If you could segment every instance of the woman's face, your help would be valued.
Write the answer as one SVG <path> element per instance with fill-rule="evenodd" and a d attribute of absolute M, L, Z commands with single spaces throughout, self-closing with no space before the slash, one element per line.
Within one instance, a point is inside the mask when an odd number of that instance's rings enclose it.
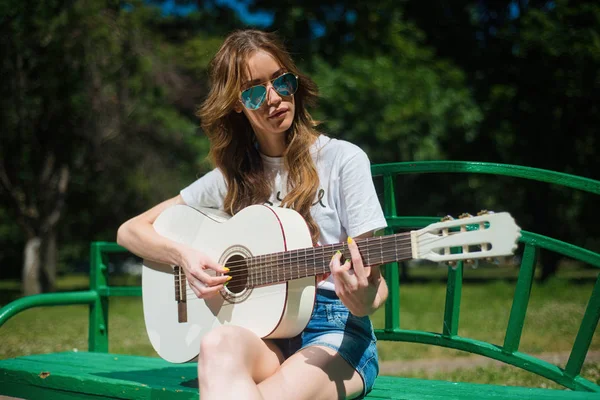
<path fill-rule="evenodd" d="M 259 84 L 265 84 L 267 91 L 266 98 L 263 104 L 257 110 L 249 110 L 240 103 L 234 108 L 238 112 L 244 112 L 250 123 L 256 135 L 260 145 L 277 142 L 284 143 L 285 139 L 284 133 L 289 129 L 293 121 L 295 113 L 295 103 L 293 95 L 287 96 L 280 95 L 273 87 L 271 81 L 286 72 L 285 68 L 269 53 L 261 50 L 259 50 L 252 55 L 249 59 L 247 68 L 248 78 L 241 87 L 240 91 Z"/>

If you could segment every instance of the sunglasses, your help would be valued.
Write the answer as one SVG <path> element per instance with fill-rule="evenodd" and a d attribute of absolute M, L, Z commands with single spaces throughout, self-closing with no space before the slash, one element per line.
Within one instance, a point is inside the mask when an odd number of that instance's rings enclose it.
<path fill-rule="evenodd" d="M 256 110 L 261 107 L 265 100 L 268 90 L 265 83 L 253 86 L 241 92 L 241 102 L 248 110 Z M 282 96 L 290 96 L 294 94 L 298 87 L 298 77 L 288 71 L 278 77 L 271 80 L 270 81 L 273 87 L 278 94 Z"/>

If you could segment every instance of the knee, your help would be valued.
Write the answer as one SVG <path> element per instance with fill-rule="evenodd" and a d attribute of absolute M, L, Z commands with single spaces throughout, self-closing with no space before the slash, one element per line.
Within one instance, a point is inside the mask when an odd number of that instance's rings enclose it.
<path fill-rule="evenodd" d="M 240 349 L 238 349 L 239 344 L 239 334 L 235 334 L 238 328 L 234 326 L 222 326 L 214 329 L 204 336 L 201 342 L 199 356 L 198 360 L 199 364 L 205 367 L 211 367 L 211 369 L 217 367 L 221 370 L 235 367 L 236 362 L 239 362 Z"/>

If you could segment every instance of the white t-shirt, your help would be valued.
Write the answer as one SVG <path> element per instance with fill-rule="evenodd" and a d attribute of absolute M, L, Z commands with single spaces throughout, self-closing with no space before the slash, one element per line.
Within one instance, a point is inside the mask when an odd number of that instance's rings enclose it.
<path fill-rule="evenodd" d="M 355 237 L 364 233 L 380 229 L 387 226 L 373 183 L 368 156 L 357 146 L 346 141 L 333 139 L 321 134 L 310 149 L 319 177 L 320 185 L 311 210 L 311 214 L 320 230 L 319 245 L 333 244 L 345 241 L 348 236 Z M 222 210 L 227 189 L 227 184 L 220 170 L 215 168 L 181 191 L 181 195 L 185 203 L 193 207 L 207 207 Z M 265 172 L 273 177 L 273 190 L 268 205 L 278 206 L 287 193 L 287 171 L 285 171 L 283 157 L 276 158 L 262 155 Z M 327 280 L 319 283 L 320 288 L 335 290 L 331 275 Z"/>

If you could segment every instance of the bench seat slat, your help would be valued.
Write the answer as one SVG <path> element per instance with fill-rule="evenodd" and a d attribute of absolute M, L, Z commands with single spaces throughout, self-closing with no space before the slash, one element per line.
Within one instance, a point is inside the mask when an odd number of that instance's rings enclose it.
<path fill-rule="evenodd" d="M 587 399 L 591 400 L 600 399 L 600 393 L 578 392 L 573 391 L 523 387 L 468 383 L 461 383 L 422 379 L 381 376 L 377 379 L 375 387 L 368 397 L 374 399 L 381 398 L 415 400 L 420 399 L 458 399 L 462 400 L 477 399 L 485 400 L 504 399 L 532 399 L 539 400 L 566 399 L 579 400 Z"/>
<path fill-rule="evenodd" d="M 159 358 L 82 352 L 66 352 L 25 356 L 12 359 L 0 360 L 0 394 L 26 398 L 46 398 L 71 400 L 76 398 L 167 399 L 198 399 L 196 364 L 171 364 Z M 447 399 L 478 399 L 487 400 L 528 398 L 538 400 L 578 399 L 600 400 L 600 393 L 579 392 L 560 390 L 463 383 L 384 376 L 380 376 L 377 380 L 374 388 L 367 398 L 372 399 L 436 400 Z"/>

